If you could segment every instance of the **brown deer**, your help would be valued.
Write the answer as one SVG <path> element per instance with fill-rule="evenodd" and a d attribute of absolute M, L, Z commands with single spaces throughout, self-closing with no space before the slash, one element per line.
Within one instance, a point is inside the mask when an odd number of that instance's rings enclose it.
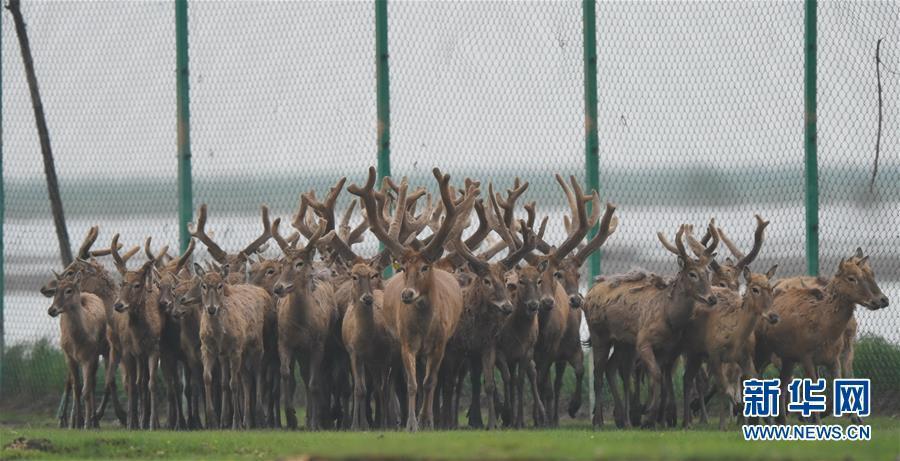
<path fill-rule="evenodd" d="M 281 428 L 280 391 L 280 367 L 277 341 L 278 337 L 277 318 L 277 306 L 267 311 L 265 320 L 263 337 L 264 341 L 264 356 L 262 393 L 260 398 L 265 407 L 265 414 L 267 427 Z M 278 259 L 268 259 L 258 255 L 257 260 L 250 263 L 248 274 L 248 283 L 265 289 L 273 299 L 273 303 L 277 303 L 277 298 L 274 292 L 274 287 L 281 273 L 282 261 Z"/>
<path fill-rule="evenodd" d="M 362 198 L 372 232 L 398 261 L 401 270 L 386 283 L 384 295 L 384 311 L 399 339 L 407 386 L 407 431 L 418 431 L 420 418 L 425 428 L 434 428 L 433 411 L 435 385 L 447 342 L 454 332 L 463 308 L 461 289 L 456 279 L 451 273 L 432 267 L 442 255 L 445 243 L 457 219 L 457 208 L 449 193 L 449 177 L 436 168 L 432 171 L 439 184 L 445 217 L 439 229 L 420 250 L 415 249 L 422 242 L 414 241 L 408 243 L 399 241 L 400 232 L 406 213 L 405 190 L 401 190 L 397 206 L 398 212 L 389 229 L 384 229 L 383 216 L 377 206 L 373 189 L 375 182 L 375 168 L 371 167 L 365 187 L 350 186 L 349 192 Z M 418 357 L 423 357 L 425 365 L 423 385 L 424 396 L 420 417 L 416 417 L 416 401 L 418 390 L 416 363 Z M 477 189 L 472 185 L 466 192 L 466 200 L 474 200 Z"/>
<path fill-rule="evenodd" d="M 81 291 L 83 272 L 79 271 L 70 279 L 59 276 L 53 301 L 47 313 L 52 317 L 62 316 L 60 320 L 61 339 L 60 343 L 64 353 L 68 370 L 67 382 L 71 382 L 74 390 L 74 406 L 70 427 L 74 428 L 78 425 L 77 420 L 82 419 L 84 428 L 99 428 L 98 421 L 95 417 L 95 402 L 94 393 L 99 357 L 108 347 L 106 340 L 106 317 L 103 301 L 95 295 Z M 78 387 L 79 368 L 83 381 L 83 388 Z M 81 405 L 82 393 L 86 404 L 84 410 Z"/>
<path fill-rule="evenodd" d="M 63 270 L 60 277 L 71 280 L 78 272 L 82 273 L 81 291 L 98 295 L 103 300 L 107 321 L 107 341 L 109 345 L 108 355 L 104 352 L 106 363 L 106 377 L 104 381 L 104 392 L 96 418 L 101 420 L 109 398 L 112 398 L 115 413 L 121 424 L 125 426 L 127 416 L 119 401 L 114 377 L 121 357 L 120 332 L 116 330 L 113 320 L 115 312 L 113 308 L 118 289 L 118 284 L 107 270 L 93 258 L 112 254 L 110 249 L 90 250 L 99 235 L 99 226 L 92 226 L 81 245 L 74 261 Z M 64 390 L 59 417 L 59 427 L 65 427 L 68 414 L 68 405 L 73 390 L 72 383 L 67 382 Z M 55 296 L 59 278 L 55 275 L 39 291 L 46 297 L 51 298 Z M 140 246 L 134 246 L 122 257 L 126 261 L 139 251 Z"/>
<path fill-rule="evenodd" d="M 685 362 L 684 383 L 693 383 L 702 359 L 706 360 L 719 390 L 725 398 L 720 415 L 719 427 L 723 430 L 733 407 L 740 399 L 733 381 L 727 377 L 727 368 L 731 365 L 739 366 L 743 377 L 756 377 L 756 372 L 752 360 L 752 352 L 749 345 L 758 322 L 761 318 L 772 324 L 778 322 L 778 315 L 771 311 L 773 297 L 770 282 L 774 277 L 777 265 L 770 268 L 765 274 L 751 273 L 749 267 L 743 266 L 742 275 L 746 283 L 746 289 L 743 295 L 727 288 L 713 287 L 712 291 L 718 300 L 716 307 L 711 309 L 700 304 L 695 305 L 691 333 L 685 336 Z M 691 426 L 691 414 L 689 402 L 690 386 L 684 385 L 684 415 L 683 424 L 685 428 Z"/>
<path fill-rule="evenodd" d="M 388 326 L 383 309 L 383 291 L 381 287 L 381 274 L 388 261 L 383 257 L 384 252 L 367 261 L 355 254 L 348 243 L 331 231 L 321 241 L 331 246 L 341 259 L 354 262 L 350 271 L 352 304 L 348 308 L 343 320 L 341 333 L 344 345 L 349 355 L 353 384 L 353 399 L 351 423 L 351 430 L 368 430 L 367 376 L 371 377 L 371 381 L 376 401 L 376 426 L 383 428 L 388 427 L 389 378 L 391 365 L 399 349 L 399 344 Z"/>
<path fill-rule="evenodd" d="M 480 404 L 481 380 L 483 376 L 488 409 L 488 430 L 497 429 L 497 419 L 494 398 L 496 387 L 494 376 L 497 336 L 503 323 L 514 310 L 506 283 L 506 273 L 514 269 L 522 258 L 533 250 L 534 241 L 526 239 L 520 248 L 511 247 L 507 256 L 498 262 L 491 263 L 482 255 L 477 256 L 472 253 L 468 243 L 461 240 L 461 234 L 456 234 L 454 243 L 455 253 L 465 260 L 475 279 L 463 289 L 464 307 L 457 330 L 448 342 L 446 355 L 453 361 L 460 362 L 469 359 L 472 392 L 469 413 L 469 426 L 482 427 Z M 440 385 L 444 388 L 444 418 L 448 427 L 455 427 L 456 404 L 446 405 L 453 400 L 453 386 L 446 382 Z M 451 365 L 448 379 L 458 373 L 457 368 L 463 364 L 459 363 L 455 367 Z M 522 222 L 521 228 L 524 235 L 534 235 Z M 479 220 L 485 223 L 483 206 L 479 206 Z"/>
<path fill-rule="evenodd" d="M 820 291 L 805 289 L 790 289 L 776 293 L 773 309 L 781 319 L 776 325 L 761 324 L 757 331 L 756 351 L 755 356 L 757 369 L 764 369 L 773 353 L 781 360 L 780 376 L 782 389 L 781 408 L 786 408 L 786 398 L 794 367 L 798 363 L 802 365 L 807 378 L 818 379 L 815 361 L 816 352 L 829 344 L 839 341 L 844 334 L 858 304 L 872 311 L 887 308 L 889 301 L 877 284 L 867 256 L 859 248 L 856 255 L 848 259 L 843 259 L 839 262 L 837 272 Z M 779 421 L 784 421 L 784 411 L 779 416 Z M 819 423 L 819 414 L 814 414 L 814 420 Z"/>
<path fill-rule="evenodd" d="M 193 267 L 200 280 L 201 302 L 200 330 L 201 350 L 204 367 L 204 382 L 207 398 L 207 421 L 211 421 L 214 428 L 217 424 L 212 397 L 213 393 L 212 372 L 217 360 L 222 368 L 222 375 L 230 377 L 226 386 L 222 386 L 225 394 L 230 396 L 233 410 L 232 429 L 247 429 L 255 427 L 255 406 L 256 394 L 252 391 L 263 357 L 263 329 L 265 312 L 272 302 L 268 293 L 262 288 L 245 284 L 230 285 L 224 276 L 214 271 L 205 271 L 198 263 Z"/>
<path fill-rule="evenodd" d="M 566 364 L 571 365 L 575 371 L 576 383 L 575 393 L 568 407 L 569 416 L 574 418 L 581 404 L 583 376 L 584 372 L 580 333 L 584 298 L 580 292 L 580 268 L 591 254 L 600 248 L 617 227 L 618 219 L 613 216 L 616 207 L 608 203 L 601 221 L 600 216 L 601 206 L 599 196 L 595 190 L 589 195 L 582 195 L 582 191 L 574 176 L 570 177 L 571 190 L 560 175 L 556 175 L 556 179 L 566 195 L 572 217 L 567 226 L 567 238 L 558 248 L 552 247 L 542 241 L 541 248 L 547 255 L 537 259 L 537 264 L 548 281 L 552 278 L 554 305 L 560 306 L 558 316 L 563 313 L 565 320 L 558 346 L 554 341 L 556 336 L 556 324 L 550 314 L 542 314 L 542 336 L 536 356 L 542 391 L 549 414 L 549 425 L 558 427 L 560 393 Z M 578 244 L 600 220 L 601 225 L 598 232 L 584 245 Z M 554 362 L 556 371 L 553 387 L 549 388 L 550 367 Z M 588 219 L 584 203 L 592 201 L 592 213 Z"/>
<path fill-rule="evenodd" d="M 297 247 L 297 240 L 290 244 L 278 233 L 280 219 L 276 219 L 272 227 L 272 234 L 284 254 L 280 276 L 272 290 L 278 298 L 277 311 L 278 344 L 281 380 L 281 395 L 288 429 L 296 429 L 297 421 L 293 401 L 294 383 L 293 379 L 294 361 L 299 361 L 301 374 L 306 386 L 307 418 L 306 422 L 309 429 L 316 430 L 322 428 L 322 399 L 326 348 L 336 316 L 336 306 L 334 292 L 331 283 L 313 280 L 313 259 L 318 241 L 324 233 L 325 225 L 321 224 L 304 247 Z"/>
<path fill-rule="evenodd" d="M 651 283 L 636 288 L 630 283 L 616 283 L 615 277 L 595 284 L 588 293 L 586 300 L 588 322 L 591 332 L 591 344 L 593 349 L 596 399 L 593 423 L 596 429 L 603 424 L 600 389 L 600 379 L 606 374 L 615 403 L 615 416 L 617 425 L 628 426 L 627 410 L 615 384 L 616 367 L 607 367 L 610 347 L 623 348 L 623 356 L 629 356 L 628 350 L 636 352 L 650 379 L 651 393 L 643 425 L 650 427 L 655 426 L 663 390 L 663 370 L 669 371 L 677 358 L 676 346 L 692 315 L 695 300 L 715 306 L 717 299 L 710 291 L 708 268 L 709 261 L 718 242 L 718 237 L 697 260 L 686 253 L 683 238 L 692 239 L 688 226 L 682 225 L 676 235 L 676 246 L 671 246 L 662 234 L 657 233 L 665 248 L 674 248 L 677 252 L 680 269 L 671 283 L 663 289 Z M 626 405 L 629 400 L 627 378 L 631 374 L 623 374 L 623 387 Z M 634 363 L 629 359 L 623 359 L 626 364 Z"/>
<path fill-rule="evenodd" d="M 114 317 L 117 329 L 122 332 L 122 357 L 125 370 L 125 385 L 128 396 L 128 425 L 130 429 L 144 428 L 159 429 L 159 422 L 157 411 L 157 393 L 156 376 L 160 355 L 160 341 L 165 319 L 158 306 L 158 290 L 154 264 L 154 260 L 147 261 L 136 271 L 128 271 L 124 259 L 117 253 L 119 233 L 113 237 L 111 248 L 116 267 L 123 279 L 114 307 L 118 314 Z M 140 421 L 138 421 L 138 407 L 140 401 L 141 406 Z"/>

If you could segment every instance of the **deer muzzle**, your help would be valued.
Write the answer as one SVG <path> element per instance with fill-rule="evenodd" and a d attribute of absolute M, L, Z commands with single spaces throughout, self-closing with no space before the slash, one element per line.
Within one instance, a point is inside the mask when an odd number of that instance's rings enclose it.
<path fill-rule="evenodd" d="M 411 304 L 419 297 L 419 293 L 414 289 L 406 288 L 401 293 L 401 301 L 406 304 Z"/>
<path fill-rule="evenodd" d="M 129 306 L 120 300 L 114 304 L 114 308 L 116 312 L 121 313 L 125 312 Z"/>
<path fill-rule="evenodd" d="M 281 283 L 277 283 L 274 287 L 273 291 L 277 297 L 281 297 L 286 296 L 293 288 L 293 284 L 286 285 Z"/>
<path fill-rule="evenodd" d="M 374 298 L 371 294 L 367 293 L 363 294 L 360 298 L 361 303 L 367 306 L 372 306 L 374 302 Z"/>
<path fill-rule="evenodd" d="M 882 295 L 880 299 L 877 300 L 878 307 L 876 308 L 882 309 L 888 307 L 889 303 L 889 299 L 884 295 Z"/>
<path fill-rule="evenodd" d="M 503 301 L 505 302 L 495 302 L 493 303 L 494 305 L 502 314 L 507 315 L 511 313 L 513 309 L 513 308 L 512 304 L 508 301 Z"/>
<path fill-rule="evenodd" d="M 220 308 L 218 305 L 210 305 L 206 307 L 207 313 L 212 316 L 218 315 L 217 314 Z"/>
<path fill-rule="evenodd" d="M 773 312 L 770 312 L 765 315 L 766 320 L 771 324 L 775 324 L 779 322 L 780 318 L 778 314 Z"/>
<path fill-rule="evenodd" d="M 569 304 L 571 308 L 575 309 L 583 307 L 584 298 L 580 293 L 576 293 L 569 296 Z"/>
<path fill-rule="evenodd" d="M 55 318 L 55 317 L 59 316 L 61 312 L 59 308 L 56 307 L 58 306 L 52 305 L 48 308 L 48 315 Z"/>
<path fill-rule="evenodd" d="M 530 315 L 535 315 L 541 306 L 545 306 L 546 305 L 535 300 L 527 301 L 525 305 L 527 309 L 527 313 Z M 545 307 L 546 310 L 550 308 Z M 552 309 L 552 303 L 550 307 Z"/>
<path fill-rule="evenodd" d="M 540 303 L 544 310 L 550 310 L 554 307 L 555 303 L 554 298 L 549 296 L 544 296 L 543 298 L 542 296 Z"/>
<path fill-rule="evenodd" d="M 716 305 L 717 303 L 717 298 L 714 294 L 710 294 L 703 299 L 706 303 L 707 305 L 712 306 Z"/>

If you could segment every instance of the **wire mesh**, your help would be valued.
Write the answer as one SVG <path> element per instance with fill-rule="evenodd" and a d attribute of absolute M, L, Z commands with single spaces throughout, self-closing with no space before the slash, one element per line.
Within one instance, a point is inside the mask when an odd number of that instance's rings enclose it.
<path fill-rule="evenodd" d="M 656 241 L 656 230 L 671 234 L 683 221 L 701 225 L 714 215 L 740 247 L 750 247 L 755 212 L 772 221 L 756 269 L 779 263 L 781 276 L 802 274 L 805 269 L 803 127 L 803 4 L 796 2 L 662 3 L 603 3 L 597 6 L 598 83 L 601 197 L 618 204 L 619 229 L 602 250 L 604 274 L 639 268 L 672 273 L 675 263 Z M 194 208 L 209 203 L 209 227 L 222 247 L 235 251 L 260 233 L 259 204 L 269 203 L 275 216 L 287 218 L 296 210 L 299 192 L 314 188 L 322 195 L 341 175 L 359 183 L 375 160 L 376 140 L 374 53 L 374 9 L 371 2 L 258 4 L 250 8 L 219 2 L 191 2 L 189 12 Z M 539 214 L 551 216 L 548 241 L 562 241 L 564 200 L 551 174 L 584 176 L 584 105 L 581 8 L 577 2 L 389 2 L 389 26 L 393 173 L 434 189 L 429 170 L 437 164 L 459 181 L 467 175 L 505 189 L 517 175 L 532 183 L 524 201 L 537 201 Z M 27 3 L 23 6 L 49 123 L 70 237 L 76 245 L 91 224 L 101 226 L 100 247 L 119 231 L 128 245 L 152 234 L 159 245 L 176 243 L 175 25 L 171 3 Z M 892 301 L 900 299 L 900 159 L 898 155 L 900 71 L 900 7 L 893 3 L 825 3 L 819 6 L 818 110 L 822 273 L 827 275 L 859 245 L 870 254 L 882 288 Z M 36 132 L 15 33 L 8 13 L 2 15 L 3 131 L 5 196 L 5 341 L 9 346 L 58 336 L 58 326 L 45 315 L 47 303 L 36 291 L 59 264 Z M 860 333 L 900 344 L 896 314 L 859 310 Z M 881 134 L 878 176 L 870 190 L 878 122 L 875 45 L 881 37 Z M 875 373 L 898 382 L 878 361 L 858 364 Z M 369 237 L 362 251 L 372 254 L 376 243 Z"/>

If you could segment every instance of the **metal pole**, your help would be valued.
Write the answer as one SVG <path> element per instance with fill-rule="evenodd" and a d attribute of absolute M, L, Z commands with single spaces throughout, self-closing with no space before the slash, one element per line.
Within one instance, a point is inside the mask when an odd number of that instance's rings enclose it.
<path fill-rule="evenodd" d="M 583 14 L 584 84 L 585 116 L 585 148 L 586 182 L 588 189 L 599 190 L 599 153 L 597 123 L 598 100 L 597 95 L 597 63 L 596 40 L 596 0 L 583 0 L 582 7 Z M 590 281 L 600 274 L 600 251 L 596 251 L 589 258 Z M 589 238 L 593 237 L 597 231 L 595 226 L 589 233 Z"/>
<path fill-rule="evenodd" d="M 583 47 L 585 118 L 585 149 L 586 183 L 589 189 L 599 190 L 599 153 L 597 123 L 597 111 L 598 107 L 597 92 L 597 63 L 596 40 L 596 0 L 583 0 L 582 4 L 583 24 Z M 588 393 L 591 412 L 595 404 L 594 387 L 593 352 L 591 348 L 587 352 L 588 384 Z M 600 272 L 600 251 L 596 251 L 589 258 L 589 269 L 591 282 Z M 589 230 L 589 238 L 593 237 L 597 231 L 596 227 Z"/>
<path fill-rule="evenodd" d="M 188 25 L 187 0 L 175 0 L 176 35 L 177 87 L 177 133 L 178 155 L 178 208 L 179 240 L 181 251 L 185 251 L 189 243 L 190 237 L 187 224 L 192 220 L 192 185 L 191 162 L 190 127 L 190 117 L 188 37 Z"/>
<path fill-rule="evenodd" d="M 2 42 L 2 18 L 0 18 L 0 386 L 2 386 L 3 360 L 5 356 L 5 339 L 4 316 L 5 281 L 4 264 L 5 266 L 4 251 L 5 242 L 3 230 L 5 220 L 5 188 L 3 178 L 3 139 L 2 106 Z M 2 387 L 0 387 L 0 393 L 2 393 Z"/>
<path fill-rule="evenodd" d="M 376 68 L 377 90 L 377 133 L 378 153 L 377 168 L 379 184 L 383 177 L 391 176 L 390 159 L 390 101 L 388 38 L 387 0 L 375 0 L 376 40 Z"/>
<path fill-rule="evenodd" d="M 375 21 L 376 69 L 377 115 L 377 170 L 378 184 L 380 184 L 383 178 L 391 175 L 390 158 L 390 95 L 389 72 L 387 0 L 375 0 Z M 384 276 L 388 277 L 394 273 L 389 265 L 384 272 Z M 379 242 L 379 247 L 383 249 L 383 244 Z"/>
<path fill-rule="evenodd" d="M 807 274 L 815 276 L 819 274 L 819 202 L 817 159 L 816 100 L 816 74 L 817 34 L 816 30 L 817 22 L 816 16 L 817 0 L 805 0 L 805 19 L 804 42 L 805 55 L 804 64 L 804 132 L 805 166 L 806 245 L 807 263 Z"/>

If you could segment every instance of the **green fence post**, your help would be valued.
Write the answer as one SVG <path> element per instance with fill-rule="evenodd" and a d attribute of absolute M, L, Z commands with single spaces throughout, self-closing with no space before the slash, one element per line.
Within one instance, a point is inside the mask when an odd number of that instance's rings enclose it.
<path fill-rule="evenodd" d="M 390 101 L 388 38 L 387 0 L 375 0 L 376 40 L 377 113 L 377 135 L 378 151 L 377 168 L 379 185 L 383 177 L 391 176 L 390 159 Z"/>
<path fill-rule="evenodd" d="M 2 382 L 3 360 L 5 356 L 5 336 L 4 319 L 5 278 L 4 265 L 5 265 L 4 252 L 5 241 L 4 236 L 3 229 L 5 221 L 5 188 L 3 178 L 3 146 L 2 101 L 2 27 L 2 20 L 0 20 L 0 394 L 2 394 Z"/>
<path fill-rule="evenodd" d="M 188 38 L 188 23 L 187 0 L 175 0 L 176 35 L 177 87 L 177 133 L 178 155 L 178 183 L 177 187 L 178 199 L 179 240 L 181 252 L 185 251 L 189 243 L 190 237 L 187 224 L 192 220 L 192 185 L 191 162 L 190 127 L 190 116 Z"/>
<path fill-rule="evenodd" d="M 816 16 L 817 0 L 805 0 L 804 57 L 804 137 L 805 159 L 805 190 L 807 274 L 815 276 L 819 274 L 819 217 L 817 155 L 816 104 L 816 76 L 817 34 L 816 30 L 817 22 Z"/>
<path fill-rule="evenodd" d="M 375 25 L 377 104 L 377 169 L 378 185 L 386 177 L 391 175 L 390 158 L 390 95 L 389 70 L 387 0 L 375 0 Z M 385 277 L 394 274 L 389 265 L 384 272 Z M 383 244 L 379 242 L 379 247 L 383 249 Z"/>
<path fill-rule="evenodd" d="M 589 189 L 599 190 L 599 153 L 597 123 L 598 100 L 597 95 L 597 63 L 596 40 L 596 0 L 583 0 L 582 7 L 583 18 L 584 80 L 585 122 L 585 147 L 586 183 Z M 589 261 L 590 281 L 600 274 L 600 251 L 596 251 L 590 256 Z M 589 233 L 589 238 L 593 237 L 597 231 L 595 226 Z"/>

